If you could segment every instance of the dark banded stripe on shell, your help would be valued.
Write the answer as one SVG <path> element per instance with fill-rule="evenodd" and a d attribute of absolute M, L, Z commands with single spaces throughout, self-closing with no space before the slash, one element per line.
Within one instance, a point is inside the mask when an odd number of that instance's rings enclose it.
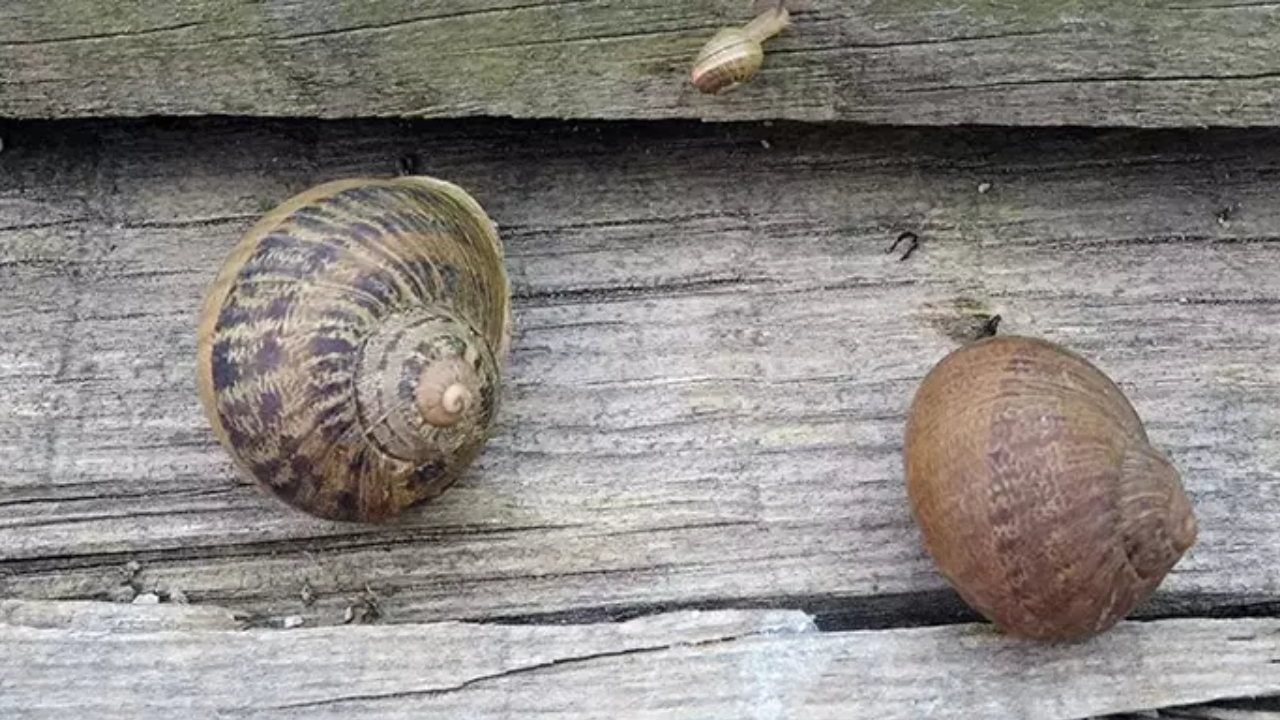
<path fill-rule="evenodd" d="M 241 469 L 285 502 L 318 516 L 344 520 L 381 521 L 445 489 L 478 453 L 497 408 L 498 365 L 505 360 L 509 342 L 509 289 L 500 245 L 490 221 L 471 197 L 455 186 L 426 178 L 399 178 L 390 180 L 349 180 L 324 184 L 286 202 L 255 225 L 232 252 L 207 297 L 200 324 L 200 389 L 210 423 Z M 380 399 L 363 397 L 360 388 L 386 385 L 381 382 L 360 382 L 358 372 L 391 373 L 401 383 L 405 367 L 368 367 L 361 355 L 385 327 L 400 326 L 402 337 L 375 342 L 383 355 L 422 367 L 424 354 L 440 340 L 426 332 L 482 348 L 468 352 L 483 369 L 478 411 L 471 422 L 444 429 L 426 428 L 413 438 L 394 437 L 401 452 L 391 453 L 376 422 L 406 410 L 404 393 Z"/>

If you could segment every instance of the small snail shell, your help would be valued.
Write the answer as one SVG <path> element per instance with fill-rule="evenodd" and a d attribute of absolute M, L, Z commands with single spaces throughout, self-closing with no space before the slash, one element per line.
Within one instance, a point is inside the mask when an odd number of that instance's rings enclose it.
<path fill-rule="evenodd" d="M 756 75 L 763 63 L 763 42 L 781 32 L 789 24 L 789 13 L 781 1 L 778 6 L 762 13 L 745 26 L 722 29 L 704 45 L 695 59 L 691 74 L 692 83 L 701 93 L 716 94 L 727 92 L 748 81 Z"/>
<path fill-rule="evenodd" d="M 198 328 L 198 387 L 202 405 L 216 435 L 243 474 L 288 504 L 320 518 L 365 522 L 388 521 L 410 506 L 442 493 L 482 450 L 498 404 L 501 370 L 509 349 L 511 313 L 503 252 L 495 227 L 475 200 L 457 185 L 421 176 L 389 179 L 349 179 L 326 183 L 287 200 L 256 223 L 233 249 L 205 296 Z"/>
<path fill-rule="evenodd" d="M 1006 336 L 980 340 L 953 351 L 927 374 L 913 399 L 905 436 L 905 474 L 912 513 L 923 534 L 925 546 L 941 572 L 966 603 L 1010 635 L 1045 640 L 1079 640 L 1109 629 L 1152 593 L 1196 539 L 1197 525 L 1176 468 L 1148 442 L 1142 423 L 1123 393 L 1100 370 L 1074 353 L 1043 340 Z"/>

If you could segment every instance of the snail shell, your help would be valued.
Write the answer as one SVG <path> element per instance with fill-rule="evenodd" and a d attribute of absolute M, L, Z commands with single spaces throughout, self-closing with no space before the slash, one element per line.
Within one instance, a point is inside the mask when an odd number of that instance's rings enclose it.
<path fill-rule="evenodd" d="M 927 374 L 913 400 L 905 435 L 905 475 L 913 516 L 921 529 L 927 552 L 965 602 L 1010 635 L 1046 640 L 1078 640 L 1109 629 L 1151 594 L 1195 541 L 1198 527 L 1176 468 L 1149 443 L 1141 421 L 1125 396 L 1099 369 L 1071 351 L 1042 340 L 1009 336 L 984 339 L 953 351 Z"/>
<path fill-rule="evenodd" d="M 762 42 L 782 31 L 789 23 L 789 13 L 781 3 L 777 7 L 762 13 L 744 27 L 725 28 L 717 32 L 701 49 L 695 59 L 691 73 L 691 82 L 699 91 L 709 94 L 721 94 L 736 88 L 754 77 L 762 67 L 764 55 Z"/>
<path fill-rule="evenodd" d="M 699 90 L 708 94 L 716 94 L 730 91 L 754 77 L 762 66 L 764 54 L 760 43 L 747 35 L 743 28 L 726 28 L 719 31 L 703 48 L 695 60 L 691 76 L 692 83 Z"/>
<path fill-rule="evenodd" d="M 256 222 L 231 252 L 206 294 L 198 327 L 198 388 L 203 408 L 217 438 L 244 475 L 287 504 L 323 519 L 365 522 L 389 521 L 412 505 L 441 494 L 482 451 L 497 409 L 502 369 L 510 346 L 510 289 L 496 227 L 473 198 L 452 183 L 422 176 L 387 179 L 351 179 L 328 182 L 291 198 Z"/>

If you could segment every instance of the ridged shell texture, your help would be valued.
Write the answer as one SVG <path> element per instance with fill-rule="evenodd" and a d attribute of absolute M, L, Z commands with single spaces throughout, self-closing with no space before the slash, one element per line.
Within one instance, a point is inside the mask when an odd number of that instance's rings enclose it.
<path fill-rule="evenodd" d="M 1095 366 L 1060 346 L 1033 338 L 994 337 L 964 346 L 944 358 L 923 380 L 911 405 L 904 450 L 908 496 L 927 549 L 945 577 L 968 604 L 1010 634 L 1046 640 L 1078 640 L 1107 630 L 1149 596 L 1194 542 L 1197 526 L 1177 471 L 1163 455 L 1151 447 L 1141 421 L 1118 387 Z"/>
<path fill-rule="evenodd" d="M 508 350 L 510 327 L 509 287 L 501 247 L 492 223 L 471 196 L 452 184 L 425 177 L 355 179 L 330 182 L 293 197 L 260 220 L 235 247 L 207 293 L 199 324 L 198 377 L 201 400 L 213 429 L 242 472 L 288 504 L 321 518 L 374 522 L 394 518 L 406 508 L 441 493 L 480 452 L 497 408 L 501 367 Z M 413 405 L 421 376 L 435 362 L 473 390 L 477 401 L 449 428 L 424 423 Z"/>

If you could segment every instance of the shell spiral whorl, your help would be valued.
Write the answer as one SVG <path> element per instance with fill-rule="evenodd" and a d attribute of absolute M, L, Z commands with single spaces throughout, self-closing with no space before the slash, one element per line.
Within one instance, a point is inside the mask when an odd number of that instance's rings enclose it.
<path fill-rule="evenodd" d="M 694 60 L 690 75 L 691 84 L 701 92 L 714 95 L 726 93 L 751 80 L 761 69 L 764 59 L 763 43 L 784 30 L 790 24 L 790 16 L 783 0 L 779 0 L 776 4 L 758 15 L 744 26 L 721 29 L 702 46 Z"/>
<path fill-rule="evenodd" d="M 444 491 L 481 452 L 497 410 L 502 370 L 510 345 L 510 290 L 500 241 L 490 219 L 472 197 L 452 183 L 420 176 L 389 179 L 351 179 L 325 183 L 291 198 L 257 222 L 232 251 L 205 296 L 198 332 L 198 386 L 206 417 L 241 472 L 287 504 L 323 519 L 380 523 Z"/>

